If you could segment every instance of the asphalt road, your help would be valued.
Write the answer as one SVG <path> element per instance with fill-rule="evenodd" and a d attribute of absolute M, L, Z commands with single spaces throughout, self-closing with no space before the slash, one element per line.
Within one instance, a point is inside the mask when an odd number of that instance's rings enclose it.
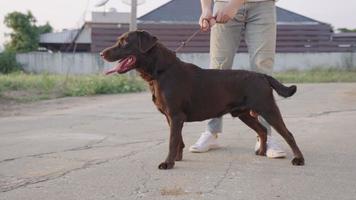
<path fill-rule="evenodd" d="M 185 149 L 183 161 L 177 162 L 174 169 L 163 171 L 157 169 L 158 164 L 165 159 L 168 148 L 168 128 L 165 118 L 155 108 L 148 93 L 60 99 L 21 105 L 12 105 L 0 111 L 0 200 L 52 200 L 153 199 L 227 199 L 264 200 L 268 199 L 309 200 L 352 200 L 356 199 L 356 83 L 345 83 L 343 84 L 301 84 L 296 95 L 289 99 L 278 98 L 278 103 L 287 125 L 295 137 L 306 159 L 306 165 L 301 167 L 291 165 L 292 154 L 290 149 L 278 134 L 272 133 L 278 138 L 288 155 L 286 159 L 270 159 L 254 155 L 255 134 L 237 119 L 225 115 L 224 122 L 224 132 L 219 138 L 222 148 L 202 154 L 194 154 Z M 206 122 L 184 124 L 183 135 L 187 147 L 193 144 L 205 127 Z"/>

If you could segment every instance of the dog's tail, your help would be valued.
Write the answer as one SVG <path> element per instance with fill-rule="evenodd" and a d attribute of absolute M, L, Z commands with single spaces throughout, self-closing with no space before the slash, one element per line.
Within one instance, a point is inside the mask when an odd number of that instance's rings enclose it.
<path fill-rule="evenodd" d="M 294 85 L 293 85 L 289 87 L 286 86 L 281 83 L 274 78 L 268 75 L 265 75 L 265 76 L 273 89 L 281 96 L 284 97 L 289 97 L 296 93 L 297 87 Z"/>

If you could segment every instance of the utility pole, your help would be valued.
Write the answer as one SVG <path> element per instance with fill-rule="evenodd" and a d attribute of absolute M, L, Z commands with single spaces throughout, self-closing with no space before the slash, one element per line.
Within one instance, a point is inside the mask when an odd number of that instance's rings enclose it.
<path fill-rule="evenodd" d="M 137 20 L 136 22 L 137 14 L 137 0 L 131 0 L 131 5 L 130 20 L 130 25 L 129 30 L 132 31 L 136 30 L 137 28 Z"/>

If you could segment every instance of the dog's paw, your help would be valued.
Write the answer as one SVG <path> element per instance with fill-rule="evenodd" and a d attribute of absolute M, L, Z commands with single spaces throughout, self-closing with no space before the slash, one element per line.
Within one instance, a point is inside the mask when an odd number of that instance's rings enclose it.
<path fill-rule="evenodd" d="M 160 164 L 159 164 L 158 168 L 162 170 L 168 169 L 172 169 L 174 166 L 174 161 L 173 163 L 163 162 Z"/>
<path fill-rule="evenodd" d="M 266 156 L 266 151 L 264 151 L 259 149 L 255 151 L 255 155 L 262 156 Z"/>
<path fill-rule="evenodd" d="M 291 162 L 292 164 L 293 165 L 300 166 L 304 165 L 304 158 L 293 158 Z"/>
<path fill-rule="evenodd" d="M 255 154 L 259 156 L 266 156 L 266 152 L 265 152 L 258 150 L 254 152 L 256 153 Z"/>

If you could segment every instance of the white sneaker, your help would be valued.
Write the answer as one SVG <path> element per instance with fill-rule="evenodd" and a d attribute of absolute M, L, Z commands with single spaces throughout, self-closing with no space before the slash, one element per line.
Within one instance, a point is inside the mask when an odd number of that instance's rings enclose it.
<path fill-rule="evenodd" d="M 281 149 L 279 143 L 271 136 L 267 136 L 267 147 L 266 156 L 269 158 L 282 158 L 286 157 L 286 153 Z M 258 150 L 260 146 L 260 141 L 258 136 L 257 139 L 258 137 L 255 147 L 255 151 L 257 151 Z"/>
<path fill-rule="evenodd" d="M 190 146 L 189 151 L 195 153 L 201 153 L 209 151 L 210 149 L 214 149 L 219 148 L 219 146 L 217 140 L 217 134 L 213 134 L 208 131 L 205 131 L 207 132 L 202 133 L 200 137 L 194 145 Z"/>

